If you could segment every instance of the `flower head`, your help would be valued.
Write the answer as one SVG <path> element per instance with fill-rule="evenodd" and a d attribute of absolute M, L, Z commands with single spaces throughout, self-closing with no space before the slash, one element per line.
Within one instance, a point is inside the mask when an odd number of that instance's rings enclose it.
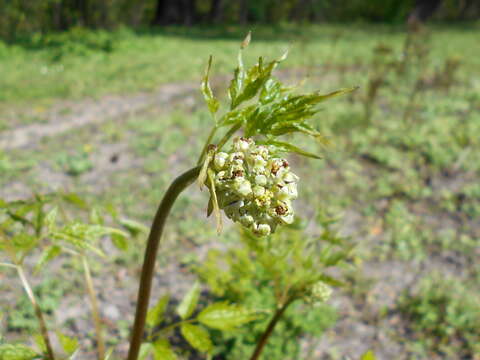
<path fill-rule="evenodd" d="M 271 156 L 268 146 L 258 145 L 250 138 L 235 138 L 229 152 L 216 152 L 209 167 L 213 170 L 215 190 L 219 208 L 224 210 L 226 216 L 248 228 L 260 237 L 273 233 L 278 225 L 293 223 L 294 217 L 294 211 L 291 203 L 297 196 L 297 183 L 299 179 L 290 169 L 288 160 Z"/>

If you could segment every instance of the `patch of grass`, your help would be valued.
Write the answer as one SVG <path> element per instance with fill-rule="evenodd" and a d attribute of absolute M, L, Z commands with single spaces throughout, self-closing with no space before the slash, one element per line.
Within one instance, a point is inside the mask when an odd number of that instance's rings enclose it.
<path fill-rule="evenodd" d="M 480 298 L 477 293 L 469 291 L 464 283 L 458 279 L 444 277 L 437 274 L 423 279 L 417 293 L 413 295 L 404 294 L 399 300 L 398 308 L 408 322 L 412 332 L 410 336 L 415 341 L 411 345 L 413 351 L 418 351 L 424 354 L 432 352 L 444 358 L 473 358 L 480 350 L 480 335 L 477 327 L 480 322 Z"/>

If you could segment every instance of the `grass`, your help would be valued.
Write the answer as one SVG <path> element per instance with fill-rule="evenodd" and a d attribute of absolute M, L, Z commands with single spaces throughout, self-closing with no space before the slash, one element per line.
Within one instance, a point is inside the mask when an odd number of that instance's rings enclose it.
<path fill-rule="evenodd" d="M 466 299 L 475 299 L 480 273 L 474 262 L 479 239 L 480 191 L 478 181 L 480 173 L 480 56 L 477 37 L 478 25 L 467 26 L 432 27 L 429 36 L 419 35 L 419 43 L 428 51 L 420 56 L 420 44 L 403 73 L 389 64 L 401 60 L 405 37 L 401 28 L 363 25 L 282 26 L 275 29 L 264 27 L 254 29 L 252 45 L 246 53 L 248 63 L 258 55 L 278 56 L 292 43 L 289 59 L 281 67 L 283 76 L 295 77 L 309 75 L 306 87 L 329 91 L 343 86 L 360 85 L 360 90 L 350 96 L 327 103 L 316 124 L 332 142 L 332 147 L 326 150 L 312 144 L 299 145 L 324 154 L 322 162 L 292 158 L 296 173 L 301 177 L 299 213 L 309 219 L 319 209 L 345 214 L 344 231 L 358 240 L 357 253 L 367 263 L 406 263 L 412 272 L 439 267 L 451 272 L 447 282 L 440 277 L 428 278 L 417 293 L 400 296 L 387 312 L 399 312 L 414 336 L 395 335 L 407 344 L 404 349 L 427 359 L 455 353 L 474 354 L 469 340 L 480 334 L 460 320 L 479 310 L 469 303 L 465 308 L 452 293 L 459 292 Z M 214 74 L 231 72 L 239 41 L 246 29 L 233 27 L 220 29 L 191 29 L 169 28 L 159 31 L 133 31 L 121 29 L 111 33 L 75 31 L 69 33 L 30 38 L 11 45 L 0 45 L 0 120 L 0 130 L 44 121 L 48 107 L 62 100 L 153 90 L 163 83 L 199 81 L 209 54 L 214 54 Z M 109 120 L 45 139 L 35 148 L 17 149 L 0 153 L 2 196 L 28 187 L 44 191 L 62 187 L 90 194 L 92 201 L 100 203 L 110 202 L 120 207 L 125 215 L 148 223 L 158 201 L 174 174 L 187 168 L 195 161 L 211 121 L 199 97 L 195 97 L 193 105 L 181 99 L 176 103 L 148 109 L 139 114 Z M 174 255 L 173 246 L 190 249 L 213 240 L 215 227 L 203 219 L 207 196 L 191 187 L 175 206 L 172 223 L 168 227 L 168 254 Z M 381 76 L 381 83 L 371 105 L 373 111 L 370 117 L 366 115 L 367 92 L 375 76 Z M 452 318 L 429 321 L 439 301 L 454 309 Z M 444 70 L 448 61 L 460 58 L 458 69 L 451 74 Z M 130 268 L 135 268 L 136 254 L 118 260 Z M 386 50 L 378 56 L 372 51 L 379 44 Z M 196 262 L 195 257 L 181 256 L 185 263 Z M 456 333 L 454 341 L 448 341 L 452 327 Z M 236 237 L 235 233 L 227 230 L 227 238 Z M 119 157 L 115 163 L 108 159 L 115 154 Z M 389 70 L 378 75 L 381 65 Z M 440 340 L 434 339 L 437 333 L 444 334 Z M 403 291 L 400 279 L 397 291 Z"/>

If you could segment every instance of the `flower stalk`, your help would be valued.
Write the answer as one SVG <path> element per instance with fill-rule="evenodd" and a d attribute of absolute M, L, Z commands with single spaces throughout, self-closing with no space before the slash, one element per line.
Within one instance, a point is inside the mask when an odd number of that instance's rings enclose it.
<path fill-rule="evenodd" d="M 156 256 L 166 220 L 176 199 L 189 185 L 193 183 L 198 176 L 201 168 L 195 167 L 184 173 L 175 179 L 167 190 L 159 206 L 153 222 L 147 242 L 138 293 L 136 311 L 134 324 L 132 332 L 129 351 L 127 360 L 136 360 L 138 357 L 143 337 L 151 290 Z"/>

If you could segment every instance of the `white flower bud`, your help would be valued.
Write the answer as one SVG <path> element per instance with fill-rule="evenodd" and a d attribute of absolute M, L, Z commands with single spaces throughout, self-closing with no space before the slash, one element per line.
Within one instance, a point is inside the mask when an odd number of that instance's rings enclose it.
<path fill-rule="evenodd" d="M 249 181 L 242 178 L 236 178 L 240 181 L 235 181 L 234 186 L 234 188 L 238 194 L 245 197 L 251 194 L 252 192 L 252 190 L 251 185 Z"/>
<path fill-rule="evenodd" d="M 265 175 L 261 174 L 255 176 L 255 183 L 261 186 L 263 186 L 267 185 L 267 177 Z"/>
<path fill-rule="evenodd" d="M 265 195 L 266 191 L 264 187 L 257 185 L 256 184 L 253 188 L 253 193 L 255 197 L 263 197 L 261 196 Z"/>
<path fill-rule="evenodd" d="M 259 224 L 253 229 L 254 233 L 255 233 L 261 236 L 265 236 L 270 234 L 271 233 L 271 229 L 269 225 L 267 224 Z"/>
<path fill-rule="evenodd" d="M 226 161 L 227 157 L 228 159 L 228 154 L 223 152 L 218 152 L 220 153 L 215 154 L 214 161 L 214 169 L 218 171 L 223 169 L 225 165 Z"/>
<path fill-rule="evenodd" d="M 254 218 L 250 215 L 242 215 L 239 219 L 239 220 L 241 223 L 243 225 L 247 227 L 248 227 L 253 224 L 254 220 Z"/>

